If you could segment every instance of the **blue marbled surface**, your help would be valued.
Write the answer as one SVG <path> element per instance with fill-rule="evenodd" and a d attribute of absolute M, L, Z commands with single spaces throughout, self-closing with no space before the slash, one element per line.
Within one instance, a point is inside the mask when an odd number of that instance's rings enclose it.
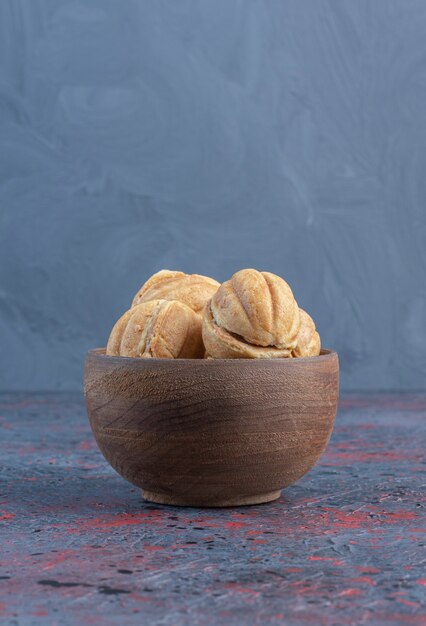
<path fill-rule="evenodd" d="M 0 517 L 1 552 L 0 569 L 0 622 L 2 626 L 426 626 L 424 549 L 426 492 L 424 455 L 426 394 L 350 394 L 342 397 L 338 418 L 329 446 L 316 467 L 294 485 L 283 490 L 280 500 L 264 505 L 218 509 L 162 506 L 143 502 L 139 490 L 118 476 L 101 456 L 93 438 L 80 393 L 0 394 L 0 464 L 5 471 L 1 486 Z"/>
<path fill-rule="evenodd" d="M 0 13 L 0 389 L 75 389 L 81 386 L 83 355 L 88 348 L 105 344 L 111 325 L 130 302 L 135 291 L 150 274 L 163 267 L 208 274 L 222 281 L 243 266 L 277 272 L 289 281 L 300 304 L 313 314 L 325 345 L 339 350 L 344 388 L 419 389 L 426 381 L 426 5 L 424 0 L 295 1 L 203 0 L 125 0 L 1 0 Z"/>

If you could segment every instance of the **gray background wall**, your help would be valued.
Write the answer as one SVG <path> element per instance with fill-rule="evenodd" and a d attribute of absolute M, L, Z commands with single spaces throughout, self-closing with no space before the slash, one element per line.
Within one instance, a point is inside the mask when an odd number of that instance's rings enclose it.
<path fill-rule="evenodd" d="M 162 267 L 212 275 L 221 281 L 243 266 L 276 271 L 290 282 L 300 304 L 313 314 L 325 344 L 340 351 L 343 388 L 423 388 L 426 380 L 426 2 L 422 0 L 139 0 L 1 0 L 0 17 L 0 387 L 4 389 L 72 389 L 81 387 L 83 355 L 88 348 L 105 344 L 111 325 L 128 305 L 136 289 L 152 273 Z"/>

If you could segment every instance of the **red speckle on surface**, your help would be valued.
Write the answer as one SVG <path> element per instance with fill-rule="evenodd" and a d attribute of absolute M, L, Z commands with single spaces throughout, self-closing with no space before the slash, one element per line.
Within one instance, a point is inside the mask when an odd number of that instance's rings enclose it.
<path fill-rule="evenodd" d="M 337 566 L 344 566 L 345 564 L 342 560 L 338 559 L 336 559 L 333 557 L 310 556 L 309 556 L 307 560 L 316 561 L 327 561 L 331 563 L 332 565 Z"/>
<path fill-rule="evenodd" d="M 79 445 L 78 446 L 78 450 L 80 450 L 84 451 L 89 450 L 96 449 L 96 444 L 94 440 L 84 440 L 86 441 L 81 441 Z"/>
<path fill-rule="evenodd" d="M 152 598 L 149 596 L 142 596 L 136 593 L 130 593 L 132 594 L 128 594 L 128 597 L 138 602 L 148 602 L 152 601 Z"/>
<path fill-rule="evenodd" d="M 417 519 L 418 517 L 414 512 L 406 511 L 392 511 L 388 513 L 389 516 L 393 522 L 404 521 L 411 521 L 409 520 Z"/>
<path fill-rule="evenodd" d="M 153 551 L 157 551 L 165 549 L 163 548 L 165 547 L 154 545 L 144 545 L 143 548 L 144 550 Z"/>
<path fill-rule="evenodd" d="M 16 514 L 5 511 L 0 511 L 0 521 L 8 521 L 14 519 L 16 516 Z"/>
<path fill-rule="evenodd" d="M 369 516 L 369 512 L 364 511 L 348 512 L 336 508 L 324 507 L 322 511 L 325 511 L 328 518 L 328 522 L 335 528 L 339 528 L 343 530 L 353 528 L 351 529 L 361 528 L 373 524 L 372 520 Z"/>
<path fill-rule="evenodd" d="M 426 578 L 422 578 L 417 580 L 416 579 L 416 583 L 419 585 L 421 585 L 426 586 Z"/>
<path fill-rule="evenodd" d="M 290 587 L 299 595 L 306 595 L 315 594 L 319 587 L 318 585 L 306 580 L 298 580 L 290 583 Z"/>
<path fill-rule="evenodd" d="M 236 583 L 228 583 L 224 585 L 224 589 L 228 589 L 238 593 L 245 593 L 253 595 L 258 596 L 260 592 L 248 587 L 246 587 Z"/>
<path fill-rule="evenodd" d="M 80 467 L 84 469 L 97 469 L 98 467 L 98 465 L 93 463 L 81 462 L 79 462 Z"/>
<path fill-rule="evenodd" d="M 406 511 L 397 512 L 393 511 L 388 512 L 380 511 L 378 520 L 377 515 L 377 510 L 370 506 L 370 510 L 356 511 L 344 511 L 329 507 L 324 507 L 323 509 L 329 517 L 329 522 L 335 528 L 346 529 L 367 528 L 381 524 L 396 524 L 402 521 L 410 521 L 418 517 L 414 512 Z M 372 541 L 378 540 L 374 538 Z"/>
<path fill-rule="evenodd" d="M 45 617 L 49 615 L 49 613 L 44 609 L 37 609 L 30 614 L 37 617 Z"/>
<path fill-rule="evenodd" d="M 351 578 L 350 581 L 353 582 L 365 583 L 371 585 L 375 586 L 376 585 L 376 581 L 370 577 L 366 576 L 362 577 L 359 577 Z"/>
<path fill-rule="evenodd" d="M 49 554 L 49 560 L 40 565 L 41 570 L 46 570 L 51 569 L 62 563 L 68 559 L 71 556 L 75 555 L 75 550 L 64 550 L 53 554 Z"/>
<path fill-rule="evenodd" d="M 224 525 L 225 528 L 234 529 L 238 529 L 243 528 L 247 526 L 247 524 L 243 522 L 226 522 Z"/>
<path fill-rule="evenodd" d="M 340 592 L 338 595 L 341 596 L 357 596 L 362 594 L 362 592 L 360 589 L 356 588 L 350 588 Z"/>
<path fill-rule="evenodd" d="M 151 511 L 131 514 L 124 513 L 111 516 L 111 515 L 97 518 L 76 520 L 70 524 L 54 524 L 53 528 L 63 528 L 68 534 L 79 534 L 88 530 L 95 530 L 101 532 L 107 532 L 112 529 L 128 526 L 143 524 L 153 524 L 157 523 L 157 518 L 162 516 L 162 511 Z"/>
<path fill-rule="evenodd" d="M 421 606 L 418 603 L 407 600 L 403 598 L 397 598 L 396 600 L 401 603 L 407 606 L 417 607 Z"/>

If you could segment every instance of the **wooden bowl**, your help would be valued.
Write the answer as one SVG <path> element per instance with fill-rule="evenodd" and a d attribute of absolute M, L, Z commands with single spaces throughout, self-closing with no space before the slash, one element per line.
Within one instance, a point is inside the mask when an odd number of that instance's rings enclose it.
<path fill-rule="evenodd" d="M 157 503 L 190 506 L 225 506 L 255 504 L 271 501 L 279 498 L 281 489 L 295 482 L 315 465 L 324 450 L 331 435 L 338 401 L 338 358 L 335 352 L 323 349 L 320 356 L 310 358 L 253 360 L 245 359 L 231 360 L 147 359 L 106 356 L 103 348 L 88 352 L 85 370 L 85 394 L 88 414 L 93 432 L 100 449 L 113 468 L 129 481 L 141 488 L 144 499 Z"/>

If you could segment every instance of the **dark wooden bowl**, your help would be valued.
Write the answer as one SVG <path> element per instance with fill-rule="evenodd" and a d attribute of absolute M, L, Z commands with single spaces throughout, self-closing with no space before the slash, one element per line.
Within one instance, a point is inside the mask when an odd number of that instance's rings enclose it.
<path fill-rule="evenodd" d="M 315 465 L 325 448 L 332 431 L 338 400 L 338 358 L 335 352 L 323 349 L 320 356 L 300 359 L 232 360 L 145 359 L 107 356 L 102 348 L 88 352 L 85 370 L 85 393 L 88 415 L 97 442 L 106 459 L 123 477 L 141 488 L 144 499 L 157 503 L 193 506 L 225 506 L 261 503 L 277 499 L 281 489 L 295 482 Z"/>

